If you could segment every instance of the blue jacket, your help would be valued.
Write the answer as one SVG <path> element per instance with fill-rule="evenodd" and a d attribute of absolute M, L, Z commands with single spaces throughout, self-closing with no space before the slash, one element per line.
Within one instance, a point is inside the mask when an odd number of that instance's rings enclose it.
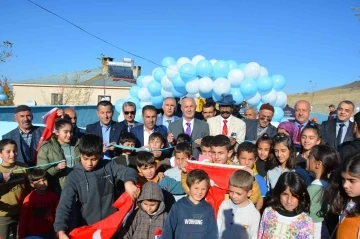
<path fill-rule="evenodd" d="M 163 189 L 167 191 L 173 195 L 181 195 L 185 194 L 185 193 L 183 189 L 180 181 L 176 181 L 176 180 L 167 176 L 165 176 L 162 180 L 158 182 L 159 186 Z"/>
<path fill-rule="evenodd" d="M 174 238 L 179 239 L 218 239 L 218 230 L 213 208 L 212 208 L 210 204 L 203 200 L 197 205 L 193 204 L 188 197 L 184 197 L 175 203 L 172 207 L 166 221 L 163 229 L 162 238 L 170 239 Z"/>
<path fill-rule="evenodd" d="M 45 128 L 37 126 L 32 126 L 32 138 L 31 142 L 30 147 L 28 146 L 20 134 L 19 128 L 15 128 L 15 129 L 2 136 L 2 139 L 11 139 L 15 141 L 17 145 L 18 149 L 17 161 L 25 163 L 30 166 L 34 166 L 34 159 L 36 155 L 36 149 Z"/>

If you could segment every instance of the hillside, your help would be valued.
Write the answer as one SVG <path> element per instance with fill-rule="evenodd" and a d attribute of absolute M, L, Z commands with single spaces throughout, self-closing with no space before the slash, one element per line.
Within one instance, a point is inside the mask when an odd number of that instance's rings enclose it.
<path fill-rule="evenodd" d="M 354 81 L 352 83 L 337 87 L 330 88 L 309 93 L 307 92 L 288 95 L 288 104 L 293 107 L 297 100 L 303 99 L 311 102 L 313 108 L 313 112 L 328 113 L 328 105 L 333 104 L 336 106 L 340 101 L 345 100 L 349 100 L 353 102 L 356 106 L 360 106 L 360 81 Z"/>

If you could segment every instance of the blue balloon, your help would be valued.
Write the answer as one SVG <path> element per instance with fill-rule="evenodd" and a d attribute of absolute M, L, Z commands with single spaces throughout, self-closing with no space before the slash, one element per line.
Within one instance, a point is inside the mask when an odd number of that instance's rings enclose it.
<path fill-rule="evenodd" d="M 256 108 L 257 108 L 257 112 L 258 110 L 259 112 L 261 107 L 264 103 L 260 101 Z"/>
<path fill-rule="evenodd" d="M 201 77 L 211 77 L 212 75 L 213 67 L 210 61 L 204 59 L 200 61 L 199 61 L 197 65 L 196 66 L 197 75 Z"/>
<path fill-rule="evenodd" d="M 254 96 L 256 94 L 257 90 L 257 84 L 255 80 L 251 78 L 247 78 L 242 81 L 240 85 L 240 90 L 242 94 L 245 98 L 250 98 Z"/>
<path fill-rule="evenodd" d="M 161 89 L 162 87 L 160 83 L 154 80 L 153 80 L 148 84 L 147 88 L 149 92 L 151 95 L 152 96 L 157 96 L 161 95 Z"/>
<path fill-rule="evenodd" d="M 140 88 L 139 86 L 135 85 L 134 87 L 133 85 L 130 89 L 130 95 L 134 97 L 138 97 L 138 92 Z"/>
<path fill-rule="evenodd" d="M 269 93 L 273 87 L 273 80 L 268 76 L 261 76 L 261 77 L 257 79 L 257 84 L 259 93 L 263 95 Z"/>
<path fill-rule="evenodd" d="M 145 77 L 142 75 L 141 75 L 137 77 L 136 82 L 136 83 L 140 88 L 143 87 L 142 79 Z"/>
<path fill-rule="evenodd" d="M 120 99 L 116 101 L 115 104 L 115 110 L 119 113 L 123 112 L 122 111 L 122 107 L 125 102 L 125 101 L 124 99 Z"/>
<path fill-rule="evenodd" d="M 210 92 L 204 93 L 200 91 L 199 93 L 201 97 L 206 99 L 211 98 L 212 98 L 213 93 L 212 89 Z"/>
<path fill-rule="evenodd" d="M 131 97 L 129 98 L 125 101 L 133 102 L 136 106 L 137 109 L 140 109 L 141 108 L 140 101 L 137 97 Z"/>
<path fill-rule="evenodd" d="M 160 109 L 161 108 L 163 104 L 164 99 L 161 95 L 159 96 L 155 96 L 151 97 L 151 101 L 153 105 L 154 106 L 158 109 Z"/>
<path fill-rule="evenodd" d="M 164 78 L 162 77 L 166 75 L 166 74 L 162 68 L 159 68 L 155 70 L 153 74 L 153 76 L 156 81 L 160 83 L 162 78 Z"/>
<path fill-rule="evenodd" d="M 162 61 L 163 71 L 166 72 L 166 68 L 171 65 L 176 65 L 176 60 L 172 57 L 164 57 Z"/>
<path fill-rule="evenodd" d="M 236 101 L 236 104 L 241 104 L 243 102 L 244 98 L 242 95 L 240 91 L 240 88 L 232 88 L 230 93 L 232 96 L 234 101 Z"/>
<path fill-rule="evenodd" d="M 230 70 L 234 69 L 238 69 L 238 67 L 239 67 L 237 62 L 233 60 L 228 60 L 227 63 L 229 64 Z"/>
<path fill-rule="evenodd" d="M 222 60 L 220 60 L 216 62 L 213 67 L 213 77 L 214 79 L 221 78 L 227 78 L 228 74 L 230 70 L 230 66 L 229 65 L 226 61 Z"/>
<path fill-rule="evenodd" d="M 143 123 L 142 112 L 142 108 L 141 110 L 140 108 L 136 110 L 136 114 L 134 120 L 138 122 Z"/>
<path fill-rule="evenodd" d="M 178 92 L 174 87 L 173 85 L 171 91 L 173 95 L 173 96 L 178 98 L 182 97 L 186 95 L 186 89 L 185 92 Z"/>
<path fill-rule="evenodd" d="M 243 71 L 244 71 L 245 68 L 247 64 L 246 63 L 242 63 L 238 65 L 238 68 Z"/>
<path fill-rule="evenodd" d="M 277 91 L 278 91 L 282 90 L 285 86 L 286 82 L 285 78 L 281 75 L 274 75 L 270 78 L 272 78 L 273 84 L 273 88 Z"/>
<path fill-rule="evenodd" d="M 284 116 L 284 113 L 283 109 L 282 109 L 279 107 L 274 107 L 274 114 L 272 120 L 272 121 L 277 122 L 281 122 L 281 120 Z"/>
<path fill-rule="evenodd" d="M 197 74 L 196 69 L 191 63 L 186 63 L 182 65 L 179 70 L 181 79 L 186 83 L 196 78 L 197 78 Z"/>
<path fill-rule="evenodd" d="M 172 80 L 172 83 L 175 89 L 180 88 L 182 89 L 183 87 L 184 89 L 186 84 L 180 76 L 179 74 L 178 74 L 174 76 Z"/>
<path fill-rule="evenodd" d="M 212 97 L 215 103 L 221 100 L 222 97 L 221 96 L 216 94 L 217 93 L 213 93 Z"/>

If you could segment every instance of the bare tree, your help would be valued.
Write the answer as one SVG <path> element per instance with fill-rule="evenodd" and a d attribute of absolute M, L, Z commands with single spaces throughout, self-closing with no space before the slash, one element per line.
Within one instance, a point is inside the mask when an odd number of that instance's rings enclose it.
<path fill-rule="evenodd" d="M 3 63 L 9 60 L 10 57 L 13 56 L 12 49 L 13 45 L 12 43 L 8 41 L 4 41 L 0 46 L 1 51 L 0 52 L 0 62 L 4 62 Z"/>
<path fill-rule="evenodd" d="M 87 105 L 94 90 L 89 86 L 85 85 L 80 82 L 80 76 L 77 72 L 74 77 L 69 78 L 69 77 L 66 73 L 62 80 L 59 84 L 54 93 L 58 95 L 62 99 L 58 99 L 60 105 Z M 41 91 L 43 100 L 47 104 L 52 104 L 52 101 L 44 91 Z"/>
<path fill-rule="evenodd" d="M 360 7 L 352 7 L 352 10 L 355 11 L 354 15 L 360 22 Z"/>

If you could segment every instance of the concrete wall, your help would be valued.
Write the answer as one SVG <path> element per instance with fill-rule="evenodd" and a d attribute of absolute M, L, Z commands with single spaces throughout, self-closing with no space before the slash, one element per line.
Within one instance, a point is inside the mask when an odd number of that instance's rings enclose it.
<path fill-rule="evenodd" d="M 33 85 L 18 85 L 14 84 L 13 88 L 15 96 L 14 101 L 15 105 L 25 104 L 29 100 L 35 100 L 37 105 L 51 105 L 51 93 L 63 93 L 63 97 L 65 98 L 65 95 L 69 95 L 69 93 L 73 93 L 74 96 L 69 97 L 68 102 L 63 102 L 69 105 L 96 105 L 98 102 L 98 97 L 105 94 L 111 96 L 111 100 L 113 104 L 119 99 L 125 98 L 127 96 L 130 89 L 129 87 L 118 87 L 114 88 L 106 87 L 104 93 L 104 88 L 102 87 L 80 88 L 79 86 L 78 90 L 72 91 L 63 87 L 55 86 Z M 83 101 L 87 98 L 83 95 L 91 93 L 88 102 Z M 76 93 L 81 93 L 81 96 L 77 96 Z"/>

